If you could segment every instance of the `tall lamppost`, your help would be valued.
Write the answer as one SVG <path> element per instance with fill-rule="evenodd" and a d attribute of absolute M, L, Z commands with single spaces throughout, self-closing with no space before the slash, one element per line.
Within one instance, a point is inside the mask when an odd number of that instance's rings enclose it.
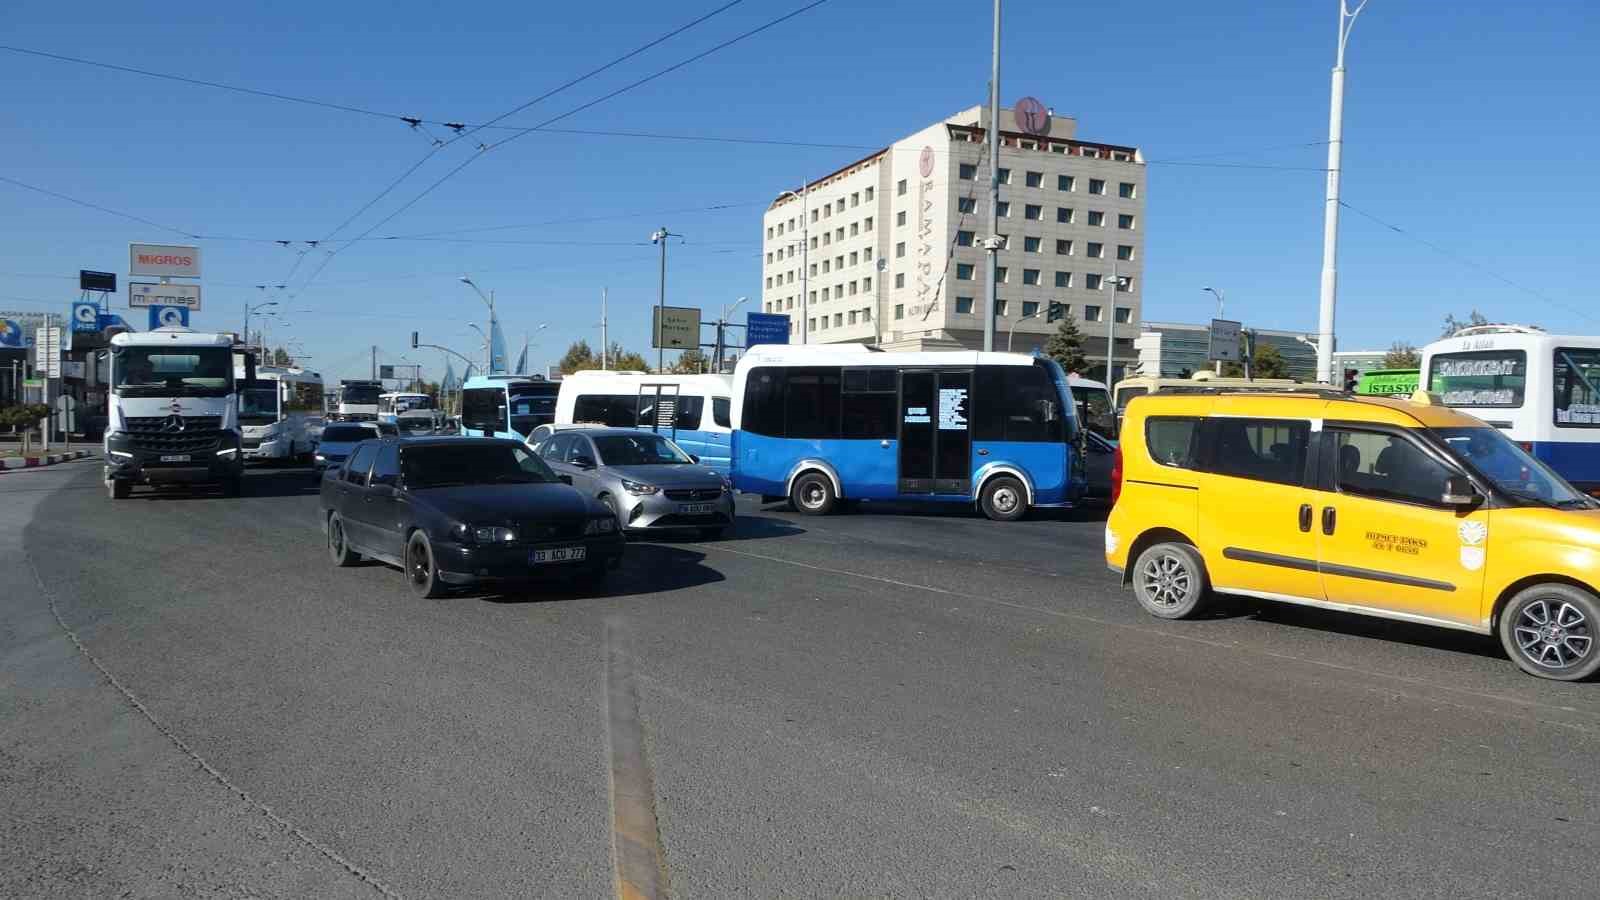
<path fill-rule="evenodd" d="M 1223 292 L 1219 289 L 1211 287 L 1204 287 L 1202 292 L 1209 292 L 1215 296 L 1217 300 L 1217 313 L 1216 318 L 1220 319 L 1224 318 L 1225 300 Z M 1215 370 L 1216 374 L 1221 375 L 1222 363 L 1220 359 L 1215 362 Z"/>
<path fill-rule="evenodd" d="M 1335 64 L 1332 70 L 1323 252 L 1320 292 L 1318 354 L 1318 380 L 1331 383 L 1337 285 L 1337 262 L 1342 146 L 1342 126 L 1345 73 L 1344 58 L 1347 45 L 1355 20 L 1368 0 L 1360 0 L 1352 10 L 1347 0 L 1340 0 L 1340 5 Z"/>
<path fill-rule="evenodd" d="M 485 374 L 493 374 L 489 366 L 492 362 L 491 356 L 492 350 L 489 337 L 481 327 L 471 322 L 467 322 L 467 326 L 477 331 L 484 341 L 486 365 L 485 370 Z"/>
<path fill-rule="evenodd" d="M 469 275 L 463 274 L 458 280 L 469 286 L 487 305 L 489 313 L 489 325 L 492 332 L 495 324 L 496 318 L 494 298 L 492 290 L 487 294 L 473 281 Z M 489 352 L 488 365 L 485 370 L 485 374 L 492 374 L 492 348 Z"/>
<path fill-rule="evenodd" d="M 250 318 L 252 314 L 259 310 L 279 305 L 277 301 L 268 301 L 253 305 L 246 302 L 244 306 L 244 316 L 242 341 L 247 347 L 249 342 L 250 328 Z"/>

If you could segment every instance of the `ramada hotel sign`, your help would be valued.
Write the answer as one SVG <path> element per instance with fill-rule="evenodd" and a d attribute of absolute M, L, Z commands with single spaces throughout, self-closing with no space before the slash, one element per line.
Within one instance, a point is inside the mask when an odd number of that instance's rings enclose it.
<path fill-rule="evenodd" d="M 136 276 L 199 278 L 201 273 L 201 261 L 199 247 L 131 243 L 130 248 L 130 259 L 129 274 Z"/>

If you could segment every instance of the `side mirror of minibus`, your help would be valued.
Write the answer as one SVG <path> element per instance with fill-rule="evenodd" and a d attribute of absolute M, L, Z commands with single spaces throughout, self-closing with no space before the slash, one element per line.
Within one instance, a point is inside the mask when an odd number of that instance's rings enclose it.
<path fill-rule="evenodd" d="M 1447 505 L 1459 507 L 1470 507 L 1475 506 L 1483 499 L 1466 476 L 1457 474 L 1448 476 L 1445 481 L 1441 498 L 1441 502 Z"/>

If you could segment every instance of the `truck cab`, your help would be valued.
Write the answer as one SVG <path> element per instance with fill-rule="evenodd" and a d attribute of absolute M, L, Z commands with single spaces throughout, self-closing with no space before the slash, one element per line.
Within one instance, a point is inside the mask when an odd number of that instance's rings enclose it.
<path fill-rule="evenodd" d="M 241 382 L 235 375 L 235 351 L 233 335 L 197 332 L 182 327 L 166 327 L 147 332 L 118 334 L 111 339 L 108 426 L 104 440 L 105 482 L 112 499 L 127 499 L 135 485 L 188 484 L 216 484 L 231 496 L 238 493 L 243 473 L 242 436 L 238 417 Z M 241 350 L 245 374 L 243 385 L 254 381 L 254 355 Z"/>

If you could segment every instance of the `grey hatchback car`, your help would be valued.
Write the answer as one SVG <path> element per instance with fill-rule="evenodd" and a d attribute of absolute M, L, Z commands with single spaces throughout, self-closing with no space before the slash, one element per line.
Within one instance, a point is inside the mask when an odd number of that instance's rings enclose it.
<path fill-rule="evenodd" d="M 734 500 L 730 483 L 723 476 L 686 453 L 667 437 L 645 429 L 590 427 L 558 430 L 533 446 L 536 453 L 559 474 L 571 476 L 573 485 L 610 506 L 627 532 L 697 529 L 702 537 L 717 537 L 735 523 Z"/>

